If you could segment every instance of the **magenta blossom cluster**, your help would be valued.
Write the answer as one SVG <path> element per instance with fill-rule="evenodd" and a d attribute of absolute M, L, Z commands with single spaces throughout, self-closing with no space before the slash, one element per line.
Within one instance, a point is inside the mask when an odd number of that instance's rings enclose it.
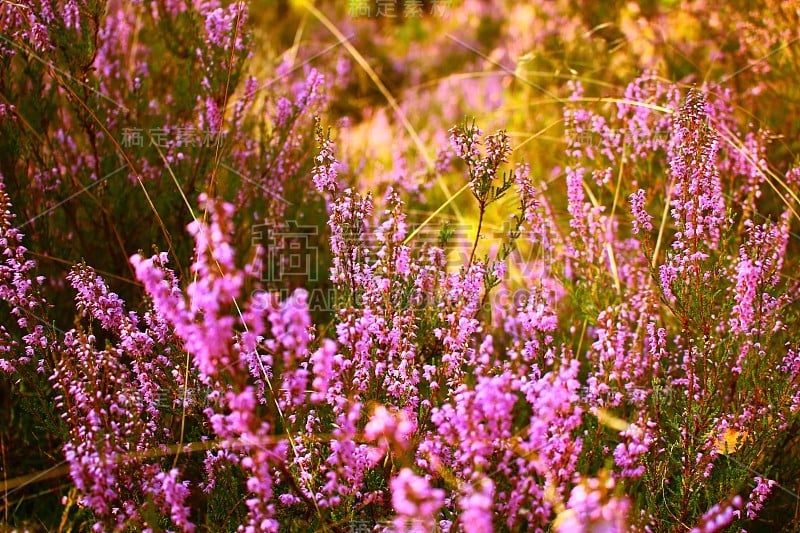
<path fill-rule="evenodd" d="M 362 132 L 344 119 L 333 125 L 343 101 L 330 101 L 363 81 L 342 61 L 308 67 L 302 30 L 291 49 L 275 58 L 275 78 L 250 77 L 246 62 L 254 48 L 246 3 L 214 1 L 101 2 L 38 0 L 0 3 L 0 97 L 0 168 L 0 365 L 2 389 L 43 433 L 41 446 L 64 461 L 63 515 L 79 531 L 344 531 L 362 527 L 401 532 L 610 532 L 734 531 L 780 515 L 800 466 L 794 457 L 800 413 L 800 361 L 795 240 L 798 167 L 770 164 L 770 133 L 741 122 L 731 88 L 710 82 L 688 89 L 649 70 L 602 101 L 576 79 L 565 83 L 559 109 L 565 144 L 558 168 L 544 169 L 550 158 L 526 159 L 513 127 L 487 134 L 469 119 L 447 130 L 432 116 L 432 136 L 418 136 L 405 114 L 411 105 L 389 100 L 416 147 L 392 143 L 389 164 L 353 153 Z M 475 13 L 490 25 L 494 14 L 485 2 L 467 1 L 455 18 L 466 24 Z M 553 22 L 557 7 L 519 5 L 501 10 Z M 342 41 L 371 81 L 389 93 L 370 62 Z M 336 26 L 310 2 L 303 8 L 332 33 Z M 550 42 L 552 25 L 520 40 Z M 23 490 L 31 478 L 6 476 L 5 485 Z M 446 197 L 439 206 L 426 201 L 438 194 L 426 181 L 438 183 Z M 569 16 L 563 31 L 579 31 L 581 17 Z M 373 116 L 395 139 L 389 118 Z M 492 54 L 506 62 L 509 49 Z"/>

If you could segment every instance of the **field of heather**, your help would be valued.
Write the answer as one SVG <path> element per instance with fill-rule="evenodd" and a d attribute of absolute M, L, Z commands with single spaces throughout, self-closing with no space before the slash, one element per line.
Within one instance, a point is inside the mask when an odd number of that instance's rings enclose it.
<path fill-rule="evenodd" d="M 800 521 L 800 1 L 614 0 L 248 0 L 0 0 L 0 532 L 640 533 L 799 532 Z"/>

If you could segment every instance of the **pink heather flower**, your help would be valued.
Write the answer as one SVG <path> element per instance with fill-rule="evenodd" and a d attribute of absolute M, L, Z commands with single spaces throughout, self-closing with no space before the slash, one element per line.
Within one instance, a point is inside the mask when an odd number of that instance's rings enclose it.
<path fill-rule="evenodd" d="M 486 153 L 485 158 L 490 169 L 496 171 L 500 164 L 508 162 L 508 157 L 511 152 L 511 147 L 509 138 L 505 131 L 499 131 L 494 134 L 487 135 L 485 139 Z"/>
<path fill-rule="evenodd" d="M 270 340 L 267 344 L 268 348 L 276 355 L 281 355 L 284 363 L 288 367 L 295 358 L 305 358 L 308 350 L 308 343 L 311 339 L 309 331 L 311 324 L 307 303 L 308 293 L 305 289 L 296 289 L 292 296 L 281 303 L 278 308 L 272 310 L 268 315 L 274 340 Z"/>
<path fill-rule="evenodd" d="M 734 304 L 729 323 L 732 332 L 749 336 L 755 323 L 757 307 L 760 311 L 762 323 L 777 307 L 777 301 L 766 293 L 765 289 L 777 285 L 780 271 L 783 265 L 788 239 L 788 213 L 783 213 L 780 224 L 754 225 L 749 219 L 744 223 L 747 233 L 747 239 L 740 248 L 735 273 L 736 282 L 733 291 Z"/>
<path fill-rule="evenodd" d="M 243 2 L 234 2 L 225 8 L 219 7 L 205 11 L 206 42 L 209 45 L 229 50 L 236 30 L 236 40 L 235 44 L 236 50 L 244 50 L 243 27 L 247 17 L 247 10 Z"/>
<path fill-rule="evenodd" d="M 800 382 L 800 350 L 788 348 L 786 355 L 783 359 L 780 370 L 788 375 L 790 382 L 795 383 Z M 800 411 L 800 388 L 796 388 L 792 396 L 790 408 L 790 412 L 793 413 Z"/>
<path fill-rule="evenodd" d="M 431 416 L 432 420 L 439 427 L 438 434 L 457 447 L 456 457 L 465 473 L 469 474 L 489 463 L 489 459 L 494 450 L 503 447 L 503 443 L 513 436 L 510 415 L 518 398 L 511 391 L 512 377 L 506 374 L 495 376 L 479 376 L 478 382 L 472 390 L 463 385 L 456 389 L 453 404 L 446 404 L 439 408 L 435 408 Z"/>
<path fill-rule="evenodd" d="M 228 40 L 231 36 L 231 22 L 226 15 L 225 10 L 220 7 L 206 13 L 205 26 L 209 43 L 223 48 L 229 45 Z"/>
<path fill-rule="evenodd" d="M 0 122 L 3 122 L 7 120 L 15 120 L 16 106 L 3 103 L 0 103 Z"/>
<path fill-rule="evenodd" d="M 754 478 L 756 486 L 753 490 L 748 501 L 745 506 L 746 515 L 748 519 L 753 520 L 757 518 L 757 514 L 763 507 L 765 502 L 770 495 L 776 483 L 774 480 L 766 479 L 759 476 Z"/>
<path fill-rule="evenodd" d="M 230 409 L 230 413 L 226 414 L 214 413 L 210 408 L 206 411 L 209 415 L 211 425 L 215 433 L 224 439 L 235 439 L 241 436 L 250 435 L 256 428 L 259 423 L 255 414 L 256 400 L 252 387 L 248 387 L 238 394 L 230 391 L 225 394 L 225 405 Z"/>
<path fill-rule="evenodd" d="M 529 230 L 534 231 L 541 230 L 544 224 L 541 216 L 538 212 L 540 205 L 537 192 L 530 180 L 530 167 L 526 164 L 518 166 L 515 170 L 514 175 L 514 180 L 520 200 L 520 204 L 522 213 L 522 218 Z"/>
<path fill-rule="evenodd" d="M 205 101 L 205 108 L 204 121 L 202 125 L 207 131 L 215 135 L 217 135 L 222 126 L 222 112 L 214 99 L 210 96 L 208 96 Z"/>
<path fill-rule="evenodd" d="M 166 512 L 175 524 L 184 532 L 191 532 L 195 531 L 195 525 L 189 521 L 190 509 L 186 504 L 186 500 L 190 494 L 188 481 L 179 481 L 179 470 L 172 469 L 168 472 L 160 471 L 148 485 L 146 490 L 154 497 L 156 504 Z"/>
<path fill-rule="evenodd" d="M 393 436 L 396 425 L 396 419 L 383 405 L 379 405 L 375 410 L 370 420 L 365 427 L 365 438 L 369 440 L 376 440 L 382 437 Z"/>
<path fill-rule="evenodd" d="M 80 30 L 80 15 L 78 6 L 76 0 L 67 0 L 63 8 L 63 19 L 66 27 L 71 29 Z"/>
<path fill-rule="evenodd" d="M 24 331 L 22 336 L 23 348 L 19 347 L 6 327 L 11 327 L 10 323 L 4 324 L 0 330 L 0 371 L 15 372 L 35 360 L 36 354 L 44 351 L 50 344 L 42 325 L 36 322 L 44 320 L 48 306 L 47 302 L 39 293 L 44 278 L 34 275 L 36 263 L 26 257 L 27 249 L 22 245 L 23 235 L 14 225 L 15 215 L 12 210 L 11 200 L 7 194 L 2 174 L 0 174 L 0 298 L 6 305 L 17 326 Z M 43 364 L 44 358 L 39 358 L 39 366 Z"/>
<path fill-rule="evenodd" d="M 692 89 L 688 94 L 685 104 L 675 116 L 673 127 L 673 136 L 668 155 L 670 173 L 675 182 L 675 189 L 672 195 L 672 216 L 680 232 L 673 247 L 677 250 L 691 251 L 701 244 L 715 249 L 718 244 L 725 215 L 725 206 L 717 163 L 719 141 L 712 128 L 707 123 L 708 117 L 705 94 Z"/>
<path fill-rule="evenodd" d="M 575 168 L 569 167 L 566 171 L 567 194 L 568 200 L 568 211 L 571 216 L 570 222 L 570 226 L 580 234 L 586 230 L 586 215 L 585 194 L 583 188 L 583 180 L 584 168 Z"/>
<path fill-rule="evenodd" d="M 499 261 L 494 264 L 493 269 L 493 276 L 498 279 L 504 279 L 506 275 L 507 271 L 507 265 L 506 261 Z"/>
<path fill-rule="evenodd" d="M 131 501 L 148 489 L 153 467 L 132 456 L 130 452 L 140 452 L 174 439 L 162 422 L 157 404 L 158 398 L 151 394 L 148 386 L 140 388 L 141 383 L 164 377 L 158 371 L 150 370 L 155 376 L 141 377 L 142 369 L 123 360 L 130 356 L 115 345 L 98 351 L 94 337 L 73 330 L 65 333 L 60 347 L 61 356 L 50 378 L 57 393 L 56 406 L 64 412 L 63 417 L 69 432 L 64 448 L 65 459 L 69 463 L 71 476 L 80 493 L 80 502 L 89 507 L 106 523 L 140 520 L 138 508 Z M 165 365 L 167 361 L 158 361 L 159 365 Z"/>
<path fill-rule="evenodd" d="M 732 498 L 714 505 L 702 516 L 695 527 L 691 529 L 689 533 L 716 533 L 725 530 L 733 521 L 740 512 L 742 505 L 742 498 L 737 495 Z"/>
<path fill-rule="evenodd" d="M 659 266 L 659 276 L 660 286 L 667 300 L 671 302 L 675 302 L 675 295 L 673 291 L 673 285 L 678 279 L 678 269 L 670 262 Z"/>
<path fill-rule="evenodd" d="M 443 174 L 447 172 L 451 169 L 454 155 L 452 148 L 440 148 L 436 156 L 435 165 L 435 169 L 438 174 Z"/>
<path fill-rule="evenodd" d="M 334 367 L 336 363 L 337 346 L 335 342 L 329 339 L 324 339 L 320 348 L 313 353 L 310 358 L 313 378 L 312 385 L 314 391 L 311 396 L 312 402 L 319 402 L 324 400 L 333 391 L 330 391 L 331 382 L 335 377 L 335 371 Z"/>
<path fill-rule="evenodd" d="M 562 514 L 556 528 L 556 533 L 591 533 L 595 532 L 610 533 L 625 533 L 629 531 L 627 524 L 627 518 L 630 508 L 630 503 L 627 499 L 610 496 L 610 492 L 614 489 L 614 480 L 609 477 L 604 481 L 597 478 L 590 478 L 575 486 L 570 493 L 566 511 Z"/>
<path fill-rule="evenodd" d="M 644 207 L 645 201 L 645 190 L 639 189 L 638 191 L 632 194 L 629 198 L 633 218 L 632 225 L 633 223 L 632 232 L 637 235 L 641 230 L 648 232 L 652 230 L 652 216 L 648 214 Z"/>
<path fill-rule="evenodd" d="M 526 450 L 537 455 L 536 468 L 541 475 L 564 482 L 571 479 L 577 468 L 577 462 L 583 446 L 583 439 L 574 434 L 581 423 L 583 414 L 579 395 L 580 383 L 576 380 L 579 368 L 577 360 L 563 363 L 559 369 L 546 373 L 538 379 L 521 383 L 520 389 L 531 408 L 532 412 L 526 438 L 521 445 Z"/>
<path fill-rule="evenodd" d="M 30 24 L 30 31 L 23 30 L 22 34 L 33 44 L 34 49 L 40 52 L 44 52 L 52 50 L 54 47 L 50 38 L 50 34 L 47 25 L 37 20 L 31 15 L 27 23 Z"/>
<path fill-rule="evenodd" d="M 315 158 L 315 164 L 312 178 L 317 190 L 321 192 L 326 191 L 335 192 L 337 188 L 337 181 L 338 172 L 337 170 L 338 162 L 335 158 L 334 151 L 334 143 L 329 139 L 324 140 L 319 153 Z"/>
<path fill-rule="evenodd" d="M 198 368 L 205 379 L 216 374 L 221 368 L 231 364 L 239 364 L 233 358 L 232 342 L 235 323 L 234 317 L 229 314 L 244 282 L 244 277 L 234 263 L 234 250 L 229 241 L 233 231 L 232 222 L 233 206 L 225 203 L 216 203 L 201 195 L 201 203 L 208 202 L 211 219 L 207 225 L 197 221 L 190 224 L 188 229 L 195 239 L 196 262 L 191 267 L 197 278 L 186 288 L 187 301 L 179 289 L 173 273 L 165 269 L 166 254 L 146 260 L 137 254 L 130 258 L 138 279 L 142 282 L 153 301 L 155 307 L 175 328 L 175 332 L 184 342 L 188 351 L 193 355 Z"/>
<path fill-rule="evenodd" d="M 396 515 L 394 522 L 397 532 L 414 531 L 432 531 L 436 522 L 436 516 L 444 502 L 445 490 L 432 488 L 426 478 L 418 476 L 409 468 L 403 468 L 396 477 L 391 480 L 390 485 L 392 497 L 392 505 Z"/>
<path fill-rule="evenodd" d="M 416 423 L 404 409 L 396 413 L 392 413 L 382 405 L 378 405 L 375 409 L 374 413 L 365 427 L 364 432 L 365 438 L 370 441 L 377 441 L 382 444 L 387 442 L 401 450 L 407 449 L 410 444 L 410 440 L 416 429 Z"/>
<path fill-rule="evenodd" d="M 666 299 L 671 302 L 687 297 L 688 283 L 683 285 L 679 294 L 675 291 L 678 280 L 690 281 L 699 277 L 704 268 L 703 264 L 718 247 L 723 230 L 726 224 L 725 207 L 718 163 L 719 140 L 713 128 L 708 124 L 709 116 L 708 106 L 705 96 L 700 91 L 690 90 L 685 103 L 673 118 L 672 135 L 667 151 L 670 175 L 674 184 L 671 193 L 671 214 L 677 230 L 665 263 L 660 266 L 660 278 L 662 290 Z"/>
<path fill-rule="evenodd" d="M 450 136 L 450 142 L 456 156 L 464 161 L 469 165 L 477 164 L 481 157 L 480 151 L 482 131 L 473 125 L 472 127 L 467 126 L 463 127 L 454 127 L 449 130 Z"/>
<path fill-rule="evenodd" d="M 492 510 L 495 486 L 493 481 L 487 477 L 482 477 L 475 483 L 467 483 L 464 494 L 458 499 L 458 504 L 462 512 L 459 518 L 459 522 L 463 530 L 473 533 L 490 533 L 494 531 L 493 524 L 493 515 Z M 477 483 L 477 487 L 473 486 Z"/>
<path fill-rule="evenodd" d="M 750 334 L 750 329 L 753 324 L 755 313 L 755 309 L 758 285 L 761 280 L 761 270 L 760 265 L 754 264 L 750 257 L 741 257 L 736 267 L 736 283 L 734 295 L 735 304 L 732 313 L 735 318 L 731 320 L 732 333 Z"/>
<path fill-rule="evenodd" d="M 644 456 L 649 450 L 653 442 L 653 438 L 649 431 L 640 427 L 636 424 L 632 424 L 625 430 L 619 433 L 626 440 L 618 444 L 614 451 L 614 456 L 615 464 L 621 468 L 620 476 L 624 477 L 639 478 L 645 473 L 645 465 L 643 464 Z"/>
<path fill-rule="evenodd" d="M 320 490 L 329 497 L 340 497 L 356 495 L 360 493 L 364 479 L 368 472 L 379 460 L 381 456 L 374 453 L 374 448 L 366 444 L 357 443 L 356 440 L 361 440 L 360 433 L 357 423 L 362 413 L 362 405 L 357 402 L 349 402 L 345 399 L 341 399 L 334 407 L 336 415 L 332 437 L 328 442 L 330 446 L 330 453 L 324 460 L 324 470 L 317 475 L 327 480 Z"/>
<path fill-rule="evenodd" d="M 307 73 L 305 80 L 301 83 L 295 85 L 293 89 L 295 104 L 300 110 L 304 110 L 314 108 L 322 104 L 326 101 L 326 95 L 325 91 L 326 83 L 326 77 L 315 68 L 310 68 Z"/>

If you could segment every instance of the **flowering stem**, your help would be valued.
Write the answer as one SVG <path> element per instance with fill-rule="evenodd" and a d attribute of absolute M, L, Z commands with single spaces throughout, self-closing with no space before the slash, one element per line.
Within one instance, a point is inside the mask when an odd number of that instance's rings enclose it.
<path fill-rule="evenodd" d="M 480 206 L 480 210 L 478 223 L 477 230 L 471 253 L 469 261 L 467 267 L 467 271 L 471 268 L 477 247 L 481 232 L 482 224 L 485 212 L 485 203 L 481 202 Z"/>

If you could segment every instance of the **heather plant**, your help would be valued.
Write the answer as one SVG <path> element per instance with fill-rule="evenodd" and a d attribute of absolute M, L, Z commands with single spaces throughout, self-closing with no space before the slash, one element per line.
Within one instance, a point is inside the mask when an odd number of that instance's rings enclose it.
<path fill-rule="evenodd" d="M 792 531 L 800 462 L 796 459 L 800 379 L 796 262 L 797 166 L 771 145 L 774 135 L 739 112 L 757 96 L 713 77 L 690 88 L 652 59 L 657 50 L 634 48 L 617 63 L 652 67 L 597 98 L 598 79 L 556 75 L 545 88 L 526 79 L 539 59 L 526 55 L 511 84 L 488 84 L 486 102 L 464 96 L 436 103 L 421 133 L 413 110 L 429 81 L 438 100 L 454 80 L 435 80 L 438 66 L 502 66 L 532 45 L 549 54 L 566 40 L 565 63 L 606 47 L 615 30 L 600 27 L 585 49 L 576 40 L 603 12 L 563 2 L 531 7 L 464 1 L 447 21 L 433 2 L 422 2 L 420 15 L 370 21 L 305 4 L 278 3 L 277 17 L 302 9 L 332 34 L 372 27 L 395 28 L 375 38 L 378 71 L 348 42 L 352 64 L 336 52 L 312 69 L 300 30 L 265 80 L 249 71 L 257 46 L 242 2 L 40 2 L 0 3 L 0 252 L 0 365 L 6 402 L 1 436 L 5 524 L 23 529 L 189 531 L 739 531 L 774 524 Z M 508 104 L 529 112 L 534 88 L 559 106 L 560 149 L 544 151 L 505 129 L 484 133 Z M 431 29 L 439 17 L 442 28 L 459 27 L 443 57 L 427 61 L 424 46 L 391 66 L 381 44 L 405 43 L 397 34 Z M 624 36 L 661 25 L 675 13 L 633 4 L 613 12 L 640 11 L 639 26 L 621 25 Z M 363 82 L 362 73 L 377 87 L 357 114 L 339 100 Z M 359 150 L 372 116 L 392 148 Z M 415 75 L 389 86 L 412 96 L 399 104 L 383 81 L 406 69 Z M 763 51 L 744 37 L 734 65 Z M 546 20 L 534 34 L 518 34 L 515 20 Z M 688 55 L 702 55 L 714 40 L 696 42 Z M 753 14 L 733 10 L 730 19 L 752 19 Z M 474 59 L 470 47 L 494 48 Z M 533 113 L 506 122 L 528 125 Z"/>

